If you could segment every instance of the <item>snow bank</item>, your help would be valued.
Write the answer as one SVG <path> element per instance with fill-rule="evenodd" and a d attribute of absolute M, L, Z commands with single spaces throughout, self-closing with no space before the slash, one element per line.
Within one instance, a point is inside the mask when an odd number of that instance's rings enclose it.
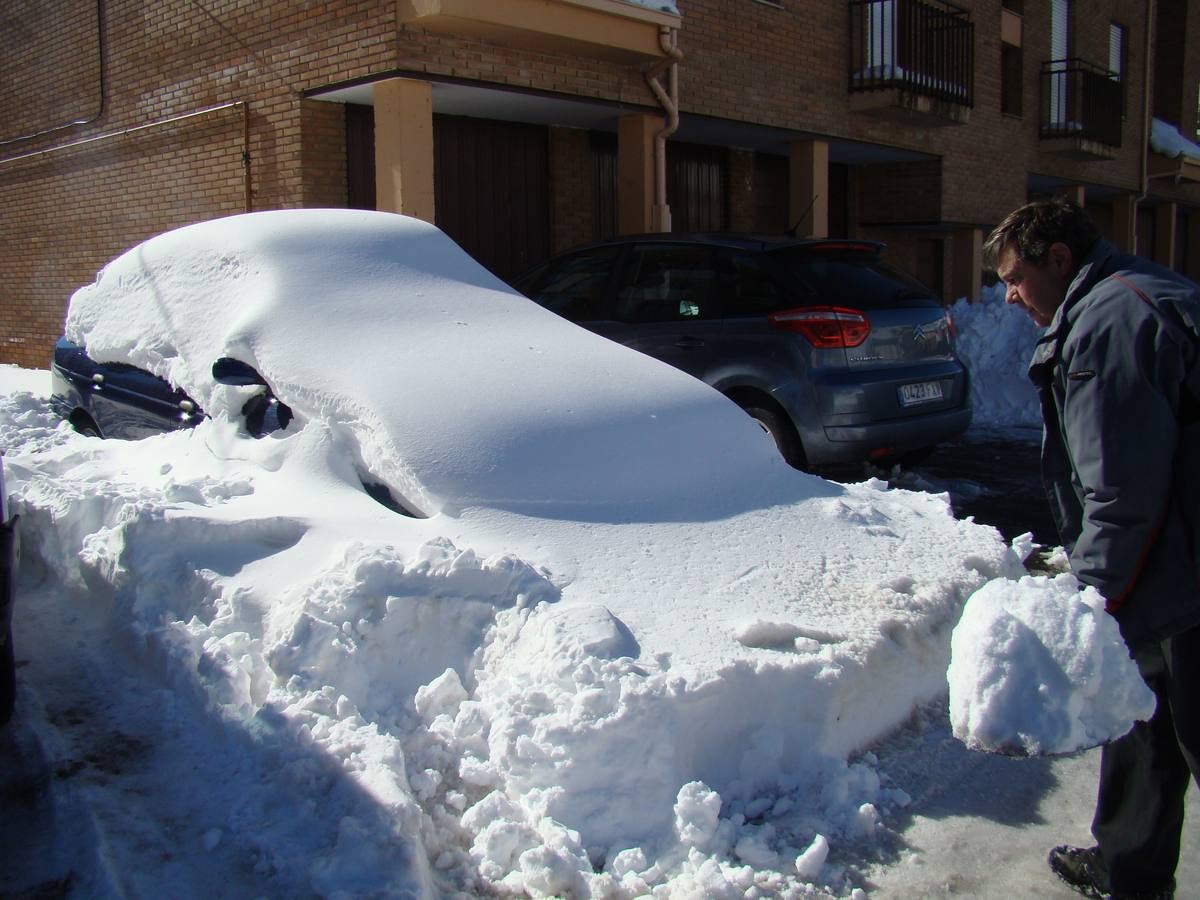
<path fill-rule="evenodd" d="M 908 802 L 852 751 L 901 722 L 916 703 L 942 690 L 950 629 L 969 591 L 1016 565 L 988 528 L 953 522 L 940 499 L 862 484 L 772 520 L 773 537 L 753 529 L 748 537 L 813 564 L 773 569 L 744 545 L 746 522 L 594 526 L 505 519 L 519 553 L 494 552 L 490 528 L 468 538 L 452 519 L 402 520 L 382 512 L 350 485 L 318 485 L 317 424 L 280 440 L 249 441 L 224 422 L 133 443 L 81 439 L 19 394 L 0 404 L 0 437 L 16 450 L 5 458 L 29 558 L 48 568 L 79 605 L 106 617 L 115 645 L 140 662 L 145 678 L 209 708 L 229 731 L 231 749 L 248 732 L 266 761 L 242 768 L 274 771 L 274 786 L 308 798 L 313 824 L 302 838 L 277 820 L 258 783 L 245 784 L 246 803 L 214 813 L 224 845 L 250 847 L 278 871 L 306 872 L 313 892 L 526 893 L 532 896 L 753 896 L 821 889 L 838 896 L 853 890 L 838 855 L 880 839 L 880 816 Z M 576 573 L 564 580 L 556 569 L 570 558 Z"/>
<path fill-rule="evenodd" d="M 983 289 L 980 301 L 973 304 L 960 299 L 950 310 L 958 333 L 956 350 L 967 366 L 971 379 L 972 429 L 1002 429 L 1016 426 L 1041 427 L 1041 414 L 1035 391 L 1026 373 L 1040 329 L 1023 311 L 1011 308 L 1004 302 L 1004 285 L 997 284 Z"/>
<path fill-rule="evenodd" d="M 624 2 L 634 5 L 642 6 L 653 10 L 671 13 L 675 15 L 679 15 L 679 11 L 675 0 L 621 0 Z"/>
<path fill-rule="evenodd" d="M 1063 573 L 1052 578 L 1042 576 L 990 581 L 970 598 L 952 638 L 952 661 L 948 671 L 951 721 L 955 735 L 973 749 L 1025 755 L 1067 753 L 1094 746 L 1125 734 L 1136 721 L 1152 716 L 1156 700 L 1139 675 L 1113 618 L 1105 612 L 1103 598 L 1092 588 L 1081 589 L 1073 575 Z"/>
<path fill-rule="evenodd" d="M 516 894 L 591 897 L 851 894 L 856 888 L 838 852 L 877 840 L 881 812 L 908 802 L 855 754 L 944 690 L 951 635 L 965 599 L 989 579 L 1017 576 L 1021 563 L 992 528 L 954 520 L 945 497 L 890 489 L 880 480 L 841 486 L 788 468 L 751 419 L 701 382 L 560 320 L 500 284 L 430 226 L 382 213 L 306 210 L 254 214 L 174 231 L 126 253 L 72 299 L 67 331 L 98 357 L 129 361 L 175 379 L 214 416 L 194 429 L 125 443 L 78 437 L 31 393 L 0 393 L 0 443 L 27 556 L 98 620 L 149 681 L 210 710 L 236 749 L 306 802 L 304 838 L 273 813 L 279 797 L 248 776 L 237 810 L 215 809 L 224 846 L 252 846 L 265 871 L 307 872 L 306 889 L 319 894 Z M 228 354 L 255 366 L 297 415 L 287 430 L 253 441 L 236 418 L 244 395 L 212 382 L 211 361 Z M 424 519 L 396 515 L 363 492 L 364 473 L 381 478 L 422 510 Z"/>

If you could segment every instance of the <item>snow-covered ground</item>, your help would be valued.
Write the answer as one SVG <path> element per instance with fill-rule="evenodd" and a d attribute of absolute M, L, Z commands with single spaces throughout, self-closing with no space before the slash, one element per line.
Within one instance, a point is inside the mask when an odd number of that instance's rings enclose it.
<path fill-rule="evenodd" d="M 1001 628 L 1030 598 L 1061 598 L 1045 629 L 1095 613 L 1064 580 L 1021 580 L 1025 542 L 1008 548 L 992 528 L 952 519 L 946 496 L 891 488 L 884 480 L 838 485 L 778 466 L 755 429 L 665 371 L 572 336 L 566 374 L 547 386 L 535 439 L 511 426 L 529 411 L 473 397 L 466 423 L 441 396 L 426 399 L 447 443 L 430 448 L 356 404 L 350 359 L 365 348 L 353 329 L 326 322 L 320 353 L 294 346 L 313 308 L 279 325 L 270 305 L 318 279 L 354 274 L 265 267 L 266 252 L 163 267 L 149 280 L 129 262 L 115 265 L 73 304 L 70 329 L 94 351 L 173 374 L 215 417 L 194 430 L 129 442 L 81 438 L 47 410 L 47 373 L 0 367 L 0 445 L 24 543 L 15 628 L 20 687 L 15 721 L 0 734 L 0 791 L 18 814 L 3 819 L 0 884 L 79 897 L 405 896 L 780 897 L 1071 896 L 1046 873 L 1044 851 L 1058 841 L 1085 841 L 1094 783 L 1094 753 L 1019 761 L 969 750 L 950 733 L 950 701 L 961 738 L 983 744 L 1005 730 L 1057 738 L 1022 745 L 1069 750 L 1126 728 L 1137 698 L 1081 729 L 1022 697 L 1022 674 L 1003 667 L 1013 636 L 1049 649 L 1062 699 L 1090 709 L 1089 675 L 1122 678 L 1117 664 L 1086 669 L 1114 640 L 1097 627 L 1096 654 L 1077 654 L 1033 628 Z M 395 359 L 396 384 L 416 384 L 435 363 L 442 320 L 476 353 L 456 362 L 453 378 L 504 394 L 541 372 L 562 342 L 535 334 L 562 324 L 523 307 L 472 269 L 465 275 L 487 304 L 459 303 L 455 260 L 427 253 L 419 305 L 406 321 L 426 357 Z M 1022 374 L 1033 331 L 993 293 L 985 304 L 953 310 L 972 371 L 977 423 L 993 430 L 1037 420 Z M 215 349 L 251 358 L 298 415 L 287 432 L 252 441 L 232 416 L 245 396 L 211 382 L 197 364 Z M 634 480 L 619 437 L 638 438 L 660 417 L 693 436 L 719 423 L 721 438 L 687 467 L 677 450 L 642 460 L 644 481 Z M 1015 602 L 975 605 L 977 633 L 1007 633 L 1007 643 L 976 639 L 955 663 L 978 674 L 947 701 L 951 633 L 970 595 L 986 585 Z M 661 407 L 643 420 L 606 365 L 629 366 L 658 386 Z M 366 499 L 357 485 L 365 468 L 428 515 L 400 518 Z M 762 483 L 731 476 L 717 488 L 702 466 L 746 454 L 755 459 Z M 255 299 L 222 320 L 191 307 L 232 287 Z M 519 347 L 490 321 L 496 302 L 523 318 Z M 361 243 L 353 257 L 377 283 L 387 268 Z M 596 478 L 579 482 L 562 458 L 586 458 Z M 568 403 L 579 379 L 602 403 Z M 113 292 L 134 296 L 146 298 L 113 314 Z"/>

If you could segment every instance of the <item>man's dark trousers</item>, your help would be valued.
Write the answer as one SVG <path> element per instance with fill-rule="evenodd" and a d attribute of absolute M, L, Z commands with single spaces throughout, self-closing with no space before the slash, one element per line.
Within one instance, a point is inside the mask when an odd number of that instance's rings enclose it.
<path fill-rule="evenodd" d="M 1098 802 L 1092 828 L 1114 892 L 1163 891 L 1173 889 L 1184 816 L 1184 799 L 1191 776 L 1200 784 L 1200 626 L 1161 642 L 1140 647 L 1133 654 L 1143 678 L 1157 696 L 1157 710 L 1149 722 L 1138 722 L 1129 734 L 1103 747 Z"/>

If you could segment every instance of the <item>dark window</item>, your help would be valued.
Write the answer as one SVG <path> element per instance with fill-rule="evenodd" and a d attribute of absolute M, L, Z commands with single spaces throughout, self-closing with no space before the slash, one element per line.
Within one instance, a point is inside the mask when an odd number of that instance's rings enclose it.
<path fill-rule="evenodd" d="M 592 239 L 596 241 L 607 240 L 617 235 L 618 210 L 617 205 L 617 143 L 615 135 L 593 131 L 590 136 L 590 144 L 592 167 L 592 200 L 593 206 L 592 229 Z"/>
<path fill-rule="evenodd" d="M 1001 43 L 1001 108 L 1004 115 L 1023 116 L 1023 101 L 1022 78 L 1023 55 L 1021 47 Z"/>
<path fill-rule="evenodd" d="M 678 232 L 726 230 L 729 226 L 728 192 L 726 188 L 727 152 L 724 148 L 688 144 L 670 141 L 667 146 L 667 200 L 671 210 L 672 230 Z"/>
<path fill-rule="evenodd" d="M 1002 7 L 1018 14 L 1023 14 L 1023 0 L 1002 0 Z"/>
<path fill-rule="evenodd" d="M 788 222 L 789 186 L 789 162 L 788 157 L 756 153 L 754 160 L 753 187 L 753 210 L 752 231 L 764 233 L 785 233 L 792 223 Z"/>
<path fill-rule="evenodd" d="M 807 303 L 824 306 L 842 306 L 866 310 L 887 308 L 902 299 L 907 307 L 920 298 L 928 298 L 929 306 L 941 305 L 928 288 L 913 277 L 885 263 L 875 255 L 856 251 L 821 250 L 819 254 L 801 249 L 773 254 L 797 282 Z"/>
<path fill-rule="evenodd" d="M 347 161 L 347 199 L 349 208 L 374 210 L 376 206 L 376 189 L 374 147 L 374 111 L 372 106 L 346 103 L 345 110 Z"/>
<path fill-rule="evenodd" d="M 711 251 L 706 247 L 682 245 L 634 245 L 617 298 L 615 318 L 620 321 L 634 323 L 687 321 L 718 316 L 715 268 Z"/>
<path fill-rule="evenodd" d="M 942 240 L 937 238 L 918 238 L 916 242 L 917 246 L 917 259 L 915 271 L 916 276 L 923 286 L 928 286 L 935 296 L 942 297 L 944 282 L 944 245 Z"/>
<path fill-rule="evenodd" d="M 1123 80 L 1125 68 L 1125 41 L 1126 29 L 1122 25 L 1115 23 L 1110 23 L 1109 40 L 1109 58 L 1108 67 L 1114 79 L 1119 81 Z"/>
<path fill-rule="evenodd" d="M 1111 79 L 1116 82 L 1123 83 L 1125 79 L 1126 59 L 1126 27 L 1114 22 L 1110 23 L 1108 65 Z M 1125 92 L 1122 84 L 1121 94 L 1122 116 L 1125 112 Z"/>
<path fill-rule="evenodd" d="M 517 289 L 544 307 L 572 321 L 586 321 L 608 318 L 604 305 L 605 291 L 619 256 L 619 248 L 608 247 L 558 258 L 539 268 L 516 284 Z"/>
<path fill-rule="evenodd" d="M 1147 259 L 1155 259 L 1157 236 L 1157 217 L 1155 208 L 1139 205 L 1137 210 L 1136 229 L 1136 254 Z"/>
<path fill-rule="evenodd" d="M 722 258 L 719 265 L 720 273 L 720 289 L 725 305 L 725 315 L 730 316 L 745 316 L 764 315 L 786 307 L 785 293 L 776 282 L 763 258 L 752 254 L 736 253 Z"/>
<path fill-rule="evenodd" d="M 549 224 L 550 220 L 548 134 L 545 127 L 437 114 L 433 116 L 435 224 L 472 256 L 502 279 L 514 277 L 550 255 Z"/>

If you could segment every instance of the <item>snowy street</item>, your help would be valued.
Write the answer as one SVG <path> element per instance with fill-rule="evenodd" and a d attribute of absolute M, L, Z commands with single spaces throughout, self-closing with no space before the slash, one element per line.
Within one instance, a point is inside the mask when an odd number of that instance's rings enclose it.
<path fill-rule="evenodd" d="M 0 826 L 0 879 L 5 897 L 152 897 L 158 885 L 172 884 L 174 898 L 302 896 L 302 884 L 290 882 L 250 848 L 225 845 L 217 809 L 270 809 L 270 827 L 304 829 L 308 812 L 303 796 L 289 795 L 269 778 L 269 762 L 236 745 L 244 739 L 204 714 L 190 698 L 145 685 L 131 672 L 114 681 L 111 652 L 80 615 L 72 616 L 48 585 L 22 598 L 16 633 L 23 685 L 14 721 L 0 732 L 0 793 L 7 811 Z M 1098 750 L 1058 759 L 1011 759 L 971 752 L 950 735 L 943 701 L 928 706 L 895 736 L 874 749 L 880 770 L 912 797 L 912 804 L 885 821 L 889 838 L 851 858 L 870 897 L 898 900 L 949 897 L 1007 900 L 1018 896 L 1066 900 L 1079 895 L 1053 879 L 1043 857 L 1058 842 L 1087 842 L 1098 763 Z M 1180 900 L 1200 897 L 1200 796 L 1193 787 L 1178 882 Z M 243 769 L 250 763 L 261 767 L 249 777 Z M 333 767 L 326 765 L 327 778 L 340 779 Z"/>

